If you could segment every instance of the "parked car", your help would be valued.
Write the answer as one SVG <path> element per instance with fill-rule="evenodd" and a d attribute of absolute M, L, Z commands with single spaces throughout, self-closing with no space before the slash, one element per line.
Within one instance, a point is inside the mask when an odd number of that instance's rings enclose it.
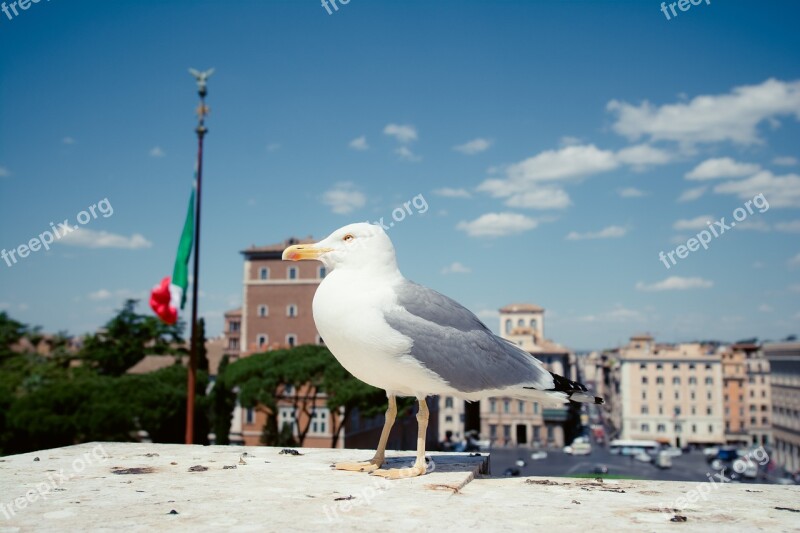
<path fill-rule="evenodd" d="M 650 455 L 645 452 L 642 452 L 634 456 L 634 457 L 637 461 L 646 462 L 648 463 L 653 461 L 653 459 Z"/>
<path fill-rule="evenodd" d="M 673 447 L 669 447 L 664 449 L 659 453 L 664 453 L 668 455 L 670 457 L 678 457 L 682 456 L 683 452 L 681 448 Z"/>
<path fill-rule="evenodd" d="M 672 467 L 672 460 L 673 456 L 666 450 L 661 450 L 656 457 L 656 461 L 655 463 L 658 468 L 664 469 Z"/>
<path fill-rule="evenodd" d="M 543 451 L 536 451 L 531 454 L 531 459 L 534 460 L 543 460 L 547 458 L 547 452 Z"/>

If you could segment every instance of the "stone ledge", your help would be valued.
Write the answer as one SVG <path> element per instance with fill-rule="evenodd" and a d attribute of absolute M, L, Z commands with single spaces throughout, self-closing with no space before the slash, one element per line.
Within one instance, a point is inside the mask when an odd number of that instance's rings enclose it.
<path fill-rule="evenodd" d="M 429 453 L 436 467 L 425 476 L 391 481 L 363 474 L 330 470 L 334 461 L 369 459 L 373 450 L 297 449 L 302 455 L 281 454 L 279 448 L 121 443 L 91 443 L 0 458 L 0 531 L 83 530 L 196 530 L 267 531 L 326 529 L 355 531 L 475 528 L 512 529 L 547 527 L 628 531 L 713 528 L 724 531 L 763 529 L 773 531 L 796 531 L 800 520 L 800 487 L 651 481 L 551 478 L 487 478 L 488 457 L 465 454 Z M 390 467 L 407 467 L 413 463 L 413 452 L 391 452 Z M 694 503 L 677 499 L 693 494 L 698 498 Z M 677 516 L 686 518 L 685 522 L 669 521 Z"/>

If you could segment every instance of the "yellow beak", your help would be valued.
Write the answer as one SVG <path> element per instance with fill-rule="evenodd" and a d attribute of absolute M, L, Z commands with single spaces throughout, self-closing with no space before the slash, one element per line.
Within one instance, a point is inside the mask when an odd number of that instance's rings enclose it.
<path fill-rule="evenodd" d="M 301 260 L 317 260 L 323 254 L 332 250 L 329 248 L 319 248 L 312 245 L 292 245 L 285 249 L 282 255 L 282 260 L 298 261 Z"/>

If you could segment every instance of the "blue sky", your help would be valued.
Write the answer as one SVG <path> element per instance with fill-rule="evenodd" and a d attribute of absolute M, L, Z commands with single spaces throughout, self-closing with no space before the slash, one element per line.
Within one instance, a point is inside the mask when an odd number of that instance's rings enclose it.
<path fill-rule="evenodd" d="M 429 209 L 407 217 L 390 230 L 405 275 L 455 298 L 496 328 L 496 309 L 511 302 L 534 302 L 546 308 L 546 336 L 576 349 L 612 347 L 637 331 L 650 331 L 661 340 L 781 338 L 800 330 L 800 42 L 796 26 L 800 8 L 796 2 L 704 2 L 667 20 L 656 1 L 351 1 L 330 16 L 317 0 L 213 2 L 202 1 L 118 2 L 51 0 L 34 4 L 11 19 L 0 13 L 0 247 L 10 250 L 106 198 L 114 214 L 90 219 L 80 231 L 9 266 L 0 261 L 0 308 L 26 323 L 77 333 L 95 330 L 130 296 L 146 297 L 152 285 L 171 272 L 195 158 L 195 85 L 186 68 L 217 68 L 211 80 L 205 166 L 200 308 L 215 335 L 222 329 L 222 312 L 241 304 L 241 248 L 277 242 L 290 235 L 322 237 L 348 222 L 391 218 L 394 208 L 422 193 Z M 658 257 L 707 228 L 706 221 L 727 217 L 759 193 L 770 205 L 667 269 Z"/>

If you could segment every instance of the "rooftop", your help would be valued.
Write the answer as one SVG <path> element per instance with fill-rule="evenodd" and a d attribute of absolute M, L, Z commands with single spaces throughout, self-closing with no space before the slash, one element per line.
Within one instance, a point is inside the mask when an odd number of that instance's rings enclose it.
<path fill-rule="evenodd" d="M 520 313 L 543 312 L 544 308 L 534 304 L 522 303 L 512 304 L 502 307 L 499 311 L 502 313 Z"/>
<path fill-rule="evenodd" d="M 602 531 L 656 531 L 679 528 L 683 531 L 715 530 L 736 532 L 759 529 L 774 531 L 797 529 L 800 487 L 770 485 L 558 478 L 490 478 L 485 475 L 489 456 L 431 453 L 435 467 L 426 476 L 390 481 L 361 473 L 333 471 L 329 465 L 340 460 L 368 459 L 374 452 L 365 450 L 297 449 L 300 455 L 282 454 L 278 448 L 124 443 L 90 443 L 0 458 L 0 531 L 38 530 L 71 531 L 126 528 L 139 530 L 246 531 L 273 531 L 328 528 L 338 531 L 468 529 L 489 525 L 495 530 L 529 530 L 542 527 L 564 529 L 593 528 Z M 411 466 L 413 452 L 389 452 L 393 466 Z"/>
<path fill-rule="evenodd" d="M 252 245 L 248 248 L 240 252 L 244 255 L 274 252 L 282 252 L 289 246 L 297 244 L 311 244 L 315 242 L 311 236 L 304 239 L 300 239 L 295 237 L 291 237 L 279 243 L 261 246 Z"/>

